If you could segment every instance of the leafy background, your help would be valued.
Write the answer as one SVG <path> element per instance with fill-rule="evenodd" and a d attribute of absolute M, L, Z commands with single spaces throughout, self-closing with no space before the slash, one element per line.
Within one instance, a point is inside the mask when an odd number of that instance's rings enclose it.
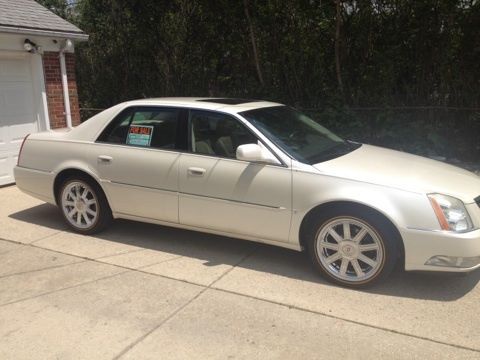
<path fill-rule="evenodd" d="M 270 99 L 300 108 L 328 127 L 347 138 L 426 155 L 460 159 L 473 162 L 480 162 L 480 1 L 448 0 L 361 0 L 351 1 L 329 0 L 215 0 L 37 0 L 42 4 L 77 25 L 90 35 L 90 41 L 76 45 L 77 73 L 80 101 L 84 118 L 91 114 L 87 109 L 105 108 L 125 100 L 147 97 L 172 96 L 221 96 Z"/>

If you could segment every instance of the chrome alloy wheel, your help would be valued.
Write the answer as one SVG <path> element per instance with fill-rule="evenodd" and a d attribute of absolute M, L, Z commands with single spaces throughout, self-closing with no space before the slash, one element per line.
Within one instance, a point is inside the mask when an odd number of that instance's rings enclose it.
<path fill-rule="evenodd" d="M 376 276 L 383 267 L 384 263 L 384 245 L 376 231 L 366 223 L 355 218 L 347 217 L 340 217 L 331 220 L 322 226 L 317 235 L 316 240 L 316 254 L 322 265 L 330 275 L 337 279 L 352 282 L 364 282 Z"/>
<path fill-rule="evenodd" d="M 99 209 L 98 200 L 95 194 L 87 184 L 81 181 L 74 181 L 67 184 L 63 189 L 61 201 L 62 210 L 67 220 L 75 227 L 81 229 L 89 229 L 97 222 L 99 215 Z"/>

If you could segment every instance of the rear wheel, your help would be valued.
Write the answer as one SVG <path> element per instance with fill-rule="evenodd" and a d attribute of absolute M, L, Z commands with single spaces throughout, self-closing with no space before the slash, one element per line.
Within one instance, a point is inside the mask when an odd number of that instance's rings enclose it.
<path fill-rule="evenodd" d="M 322 216 L 312 222 L 307 235 L 307 246 L 310 257 L 314 265 L 324 277 L 333 282 L 351 287 L 362 287 L 369 286 L 387 277 L 394 268 L 397 256 L 397 240 L 394 234 L 384 220 L 371 214 L 363 214 L 352 211 L 336 209 L 327 216 Z"/>
<path fill-rule="evenodd" d="M 112 221 L 112 216 L 110 208 L 103 192 L 99 186 L 86 178 L 78 177 L 66 179 L 60 189 L 59 198 L 60 209 L 67 223 L 71 228 L 77 232 L 84 234 L 91 234 L 96 233 L 104 229 Z"/>

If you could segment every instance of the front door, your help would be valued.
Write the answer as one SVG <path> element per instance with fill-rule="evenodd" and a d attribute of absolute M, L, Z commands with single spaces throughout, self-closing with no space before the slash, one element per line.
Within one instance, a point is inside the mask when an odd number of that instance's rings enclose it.
<path fill-rule="evenodd" d="M 181 110 L 174 108 L 152 107 L 133 107 L 125 110 L 117 116 L 103 132 L 93 147 L 91 161 L 95 163 L 108 196 L 113 211 L 121 214 L 178 223 L 178 167 L 180 155 L 178 151 L 180 135 L 179 125 Z"/>
<path fill-rule="evenodd" d="M 281 165 L 262 164 L 236 160 L 235 156 L 236 148 L 240 145 L 260 141 L 239 120 L 230 115 L 209 111 L 191 110 L 189 115 L 190 149 L 191 153 L 182 153 L 179 163 L 179 220 L 182 224 L 213 229 L 219 231 L 276 241 L 288 241 L 291 216 L 291 168 Z"/>

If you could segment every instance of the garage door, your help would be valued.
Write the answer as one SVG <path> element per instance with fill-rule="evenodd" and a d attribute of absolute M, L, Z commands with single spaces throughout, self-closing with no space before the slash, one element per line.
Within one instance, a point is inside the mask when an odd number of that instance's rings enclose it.
<path fill-rule="evenodd" d="M 0 185 L 3 185 L 14 182 L 13 173 L 13 168 L 16 164 L 19 150 L 23 139 L 27 134 L 38 131 L 38 124 L 36 120 L 31 69 L 29 58 L 22 56 L 18 57 L 8 56 L 2 56 L 0 51 Z"/>

